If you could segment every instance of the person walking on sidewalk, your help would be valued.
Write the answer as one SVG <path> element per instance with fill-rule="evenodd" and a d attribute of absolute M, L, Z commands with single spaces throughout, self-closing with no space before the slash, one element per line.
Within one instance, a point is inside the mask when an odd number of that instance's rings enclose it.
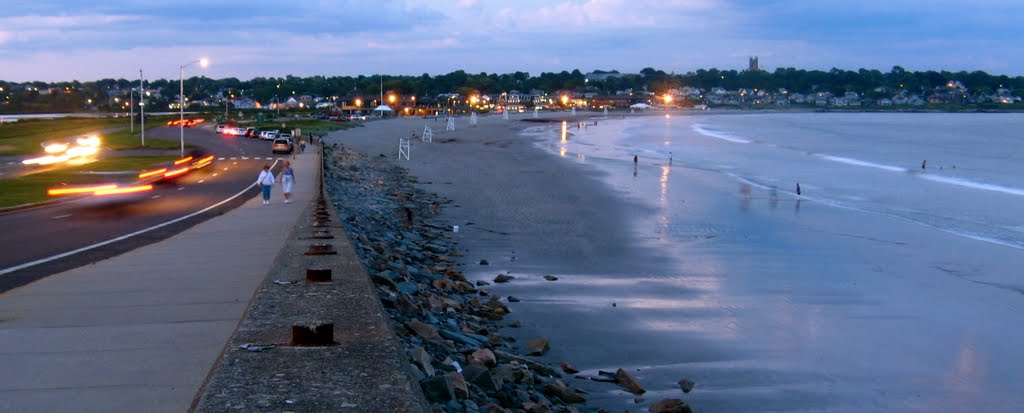
<path fill-rule="evenodd" d="M 255 183 L 260 186 L 262 190 L 263 201 L 263 205 L 268 205 L 270 201 L 271 188 L 275 181 L 275 177 L 270 168 L 270 165 L 264 165 Z"/>
<path fill-rule="evenodd" d="M 281 181 L 283 189 L 284 203 L 291 203 L 291 197 L 292 187 L 294 183 L 294 173 L 291 167 L 290 161 L 285 161 L 283 168 L 281 172 Z"/>

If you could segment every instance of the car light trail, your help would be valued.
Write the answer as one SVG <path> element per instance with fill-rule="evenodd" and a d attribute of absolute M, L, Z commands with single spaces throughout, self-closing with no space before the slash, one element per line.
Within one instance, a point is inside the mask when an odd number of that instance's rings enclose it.
<path fill-rule="evenodd" d="M 141 172 L 138 176 L 141 179 L 150 177 L 163 174 L 167 172 L 167 168 L 162 168 L 154 170 Z"/>
<path fill-rule="evenodd" d="M 103 185 L 81 186 L 72 187 L 54 188 L 48 189 L 47 195 L 52 196 L 68 195 L 75 194 L 92 193 L 98 191 L 117 189 L 117 185 L 111 184 L 105 184 Z"/>
<path fill-rule="evenodd" d="M 126 194 L 148 191 L 153 189 L 153 185 L 143 185 L 139 186 L 125 187 L 98 191 L 94 192 L 94 195 L 99 196 Z"/>
<path fill-rule="evenodd" d="M 181 168 L 165 172 L 164 176 L 165 178 L 169 178 L 181 175 L 187 173 L 190 169 L 187 167 L 183 167 L 185 168 Z"/>

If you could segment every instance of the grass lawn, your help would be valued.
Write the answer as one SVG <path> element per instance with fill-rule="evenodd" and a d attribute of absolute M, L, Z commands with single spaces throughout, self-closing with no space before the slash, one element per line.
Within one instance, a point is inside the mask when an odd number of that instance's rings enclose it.
<path fill-rule="evenodd" d="M 0 180 L 0 208 L 42 201 L 51 198 L 46 195 L 46 189 L 64 184 L 71 185 L 91 184 L 118 181 L 134 181 L 136 174 L 116 175 L 94 175 L 87 172 L 140 171 L 150 166 L 174 160 L 175 156 L 136 156 L 132 157 L 113 157 L 100 160 L 89 164 L 71 167 L 28 175 L 17 178 Z"/>
<path fill-rule="evenodd" d="M 114 150 L 133 149 L 144 148 L 141 145 L 141 138 L 139 133 L 131 134 L 129 129 L 124 129 L 105 134 L 101 137 L 104 146 Z M 145 148 L 150 149 L 180 149 L 180 141 L 175 141 L 156 139 L 147 136 Z M 148 131 L 154 128 L 163 126 L 167 123 L 159 123 L 153 122 L 153 126 L 150 126 L 150 122 L 147 122 L 146 129 Z M 187 148 L 192 145 L 185 144 Z"/>
<path fill-rule="evenodd" d="M 102 118 L 61 118 L 59 119 L 29 119 L 11 123 L 0 123 L 0 155 L 11 155 L 41 153 L 40 143 L 48 140 L 72 137 L 111 128 L 128 127 L 128 119 Z"/>
<path fill-rule="evenodd" d="M 271 130 L 278 129 L 283 132 L 295 129 L 301 129 L 303 135 L 315 134 L 319 135 L 328 133 L 332 131 L 346 129 L 358 126 L 362 126 L 362 122 L 335 122 L 319 120 L 311 120 L 304 119 L 300 120 L 289 120 L 284 122 L 275 122 L 270 121 L 248 124 L 244 126 L 252 126 L 262 130 Z M 282 127 L 282 123 L 287 126 Z"/>
<path fill-rule="evenodd" d="M 138 129 L 134 135 L 129 132 L 129 119 L 121 118 L 59 118 L 55 119 L 24 120 L 17 122 L 0 124 L 0 155 L 19 155 L 42 154 L 40 143 L 45 141 L 72 137 L 116 128 L 117 130 L 100 134 L 103 146 L 116 150 L 141 148 Z M 178 148 L 180 143 L 173 141 L 147 139 L 146 148 L 161 149 L 171 149 Z M 146 130 L 166 125 L 166 121 L 162 119 L 148 119 Z"/>

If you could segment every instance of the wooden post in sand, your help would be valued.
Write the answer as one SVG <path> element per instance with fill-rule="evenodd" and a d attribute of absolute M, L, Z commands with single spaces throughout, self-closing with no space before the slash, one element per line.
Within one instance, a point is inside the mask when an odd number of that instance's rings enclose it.
<path fill-rule="evenodd" d="M 447 120 L 446 127 L 446 131 L 455 131 L 455 121 L 453 117 L 448 117 Z"/>
<path fill-rule="evenodd" d="M 477 118 L 477 114 L 476 112 L 472 112 L 471 114 L 470 121 L 470 125 L 472 126 L 476 126 L 478 122 Z"/>
<path fill-rule="evenodd" d="M 533 113 L 533 118 L 538 118 L 539 114 L 538 116 L 539 109 L 535 107 Z"/>
<path fill-rule="evenodd" d="M 506 108 L 503 112 L 503 119 L 505 120 L 509 120 L 509 118 L 508 109 Z"/>

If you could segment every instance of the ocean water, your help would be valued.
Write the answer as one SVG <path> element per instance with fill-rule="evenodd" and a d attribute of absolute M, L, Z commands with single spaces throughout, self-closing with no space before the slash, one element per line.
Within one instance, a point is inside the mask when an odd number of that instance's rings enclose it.
<path fill-rule="evenodd" d="M 538 145 L 564 159 L 602 172 L 609 189 L 646 206 L 623 225 L 645 246 L 670 258 L 669 265 L 637 263 L 635 273 L 566 274 L 563 281 L 572 289 L 542 292 L 537 306 L 522 309 L 527 317 L 558 310 L 563 318 L 537 328 L 565 345 L 577 366 L 592 371 L 628 366 L 650 391 L 644 398 L 682 397 L 700 411 L 1024 411 L 1024 275 L 1024 118 L 1021 114 L 840 114 L 816 113 L 711 114 L 698 113 L 588 120 L 526 131 L 541 140 Z M 634 397 L 619 390 L 593 387 L 591 398 L 601 406 L 636 409 Z M 674 384 L 683 377 L 698 382 L 693 394 L 683 395 Z M 565 322 L 576 327 L 565 334 Z M 605 337 L 610 344 L 594 346 Z"/>

